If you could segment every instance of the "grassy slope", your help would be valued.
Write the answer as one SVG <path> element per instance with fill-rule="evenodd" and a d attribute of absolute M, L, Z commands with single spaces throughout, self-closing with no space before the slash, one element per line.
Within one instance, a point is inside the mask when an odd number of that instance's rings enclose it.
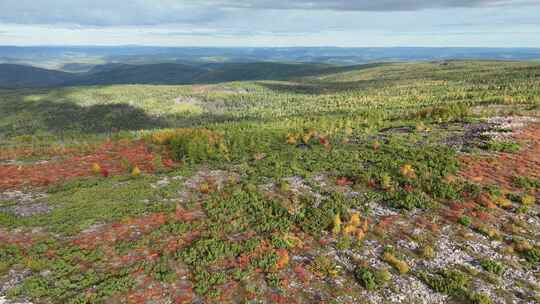
<path fill-rule="evenodd" d="M 134 130 L 157 127 L 168 127 L 209 125 L 225 121 L 246 122 L 257 120 L 256 125 L 266 123 L 284 126 L 295 121 L 313 120 L 319 117 L 350 117 L 360 113 L 378 114 L 386 118 L 412 112 L 424 107 L 458 103 L 465 103 L 469 105 L 516 103 L 537 104 L 540 93 L 539 79 L 538 75 L 540 67 L 537 63 L 487 62 L 454 62 L 447 66 L 427 63 L 362 66 L 347 72 L 333 74 L 329 71 L 320 76 L 311 76 L 289 81 L 266 81 L 224 84 L 208 86 L 147 86 L 139 85 L 88 87 L 75 87 L 46 90 L 4 90 L 0 100 L 0 109 L 3 114 L 0 120 L 0 135 L 17 135 L 41 132 L 66 133 L 71 131 L 88 133 L 105 132 L 113 129 Z"/>

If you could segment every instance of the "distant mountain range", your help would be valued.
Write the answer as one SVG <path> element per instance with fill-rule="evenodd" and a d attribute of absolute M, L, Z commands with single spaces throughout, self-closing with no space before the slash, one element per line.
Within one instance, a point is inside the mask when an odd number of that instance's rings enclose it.
<path fill-rule="evenodd" d="M 227 81 L 274 79 L 311 75 L 342 67 L 379 62 L 428 61 L 443 61 L 456 59 L 509 60 L 540 60 L 540 49 L 520 48 L 346 48 L 327 47 L 323 48 L 180 48 L 131 46 L 119 47 L 28 47 L 0 46 L 0 87 L 4 88 L 115 84 L 180 84 L 211 83 Z"/>
<path fill-rule="evenodd" d="M 353 48 L 319 47 L 273 48 L 217 48 L 124 46 L 108 47 L 84 46 L 70 47 L 30 47 L 0 46 L 0 63 L 22 63 L 43 66 L 47 64 L 54 65 L 54 68 L 60 68 L 67 63 L 68 67 L 79 64 L 78 68 L 98 63 L 115 63 L 138 64 L 161 63 L 203 63 L 234 62 L 239 63 L 268 61 L 275 62 L 288 62 L 321 63 L 347 65 L 384 61 L 409 61 L 432 60 L 465 59 L 504 59 L 521 60 L 540 59 L 540 49 L 526 48 L 432 48 L 410 47 L 384 48 Z"/>

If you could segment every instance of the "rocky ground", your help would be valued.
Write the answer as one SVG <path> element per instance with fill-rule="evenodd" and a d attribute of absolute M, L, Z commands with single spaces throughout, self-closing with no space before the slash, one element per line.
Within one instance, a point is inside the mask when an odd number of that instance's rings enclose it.
<path fill-rule="evenodd" d="M 242 299 L 271 303 L 523 303 L 540 303 L 540 259 L 538 248 L 540 244 L 540 191 L 528 182 L 540 179 L 540 125 L 537 119 L 529 117 L 495 117 L 484 121 L 460 125 L 441 125 L 440 130 L 446 130 L 442 143 L 460 152 L 461 168 L 458 175 L 448 178 L 465 180 L 490 190 L 465 201 L 456 201 L 431 209 L 398 210 L 367 194 L 345 178 L 336 180 L 323 172 L 308 178 L 293 176 L 283 179 L 280 184 L 270 180 L 255 186 L 266 197 L 283 201 L 291 214 L 298 213 L 296 200 L 305 197 L 317 208 L 331 192 L 339 192 L 347 198 L 362 200 L 364 209 L 351 209 L 349 214 L 362 213 L 354 227 L 356 235 L 350 238 L 346 232 L 326 231 L 317 239 L 294 228 L 285 238 L 292 245 L 276 250 L 276 269 L 263 271 L 262 264 L 236 281 L 213 279 L 217 294 L 214 298 L 202 296 L 186 262 L 162 266 L 173 270 L 176 279 L 172 282 L 139 270 L 129 273 L 133 281 L 128 292 L 112 298 L 111 302 L 152 303 L 171 303 L 238 302 Z M 197 242 L 210 216 L 204 204 L 210 193 L 222 193 L 229 185 L 239 183 L 245 177 L 241 170 L 200 168 L 188 174 L 166 173 L 148 181 L 152 191 L 174 193 L 160 200 L 171 212 L 161 211 L 112 223 L 95 223 L 87 229 L 68 237 L 58 236 L 57 242 L 76 246 L 87 253 L 99 249 L 105 256 L 95 263 L 83 259 L 82 263 L 113 269 L 154 263 L 168 252 L 176 252 Z M 38 163 L 33 168 L 18 169 L 17 164 L 5 162 L 0 168 L 4 174 L 0 179 L 0 212 L 21 219 L 48 215 L 59 206 L 48 202 L 50 194 L 40 186 L 75 180 L 90 174 L 87 168 L 98 158 L 108 157 L 107 169 L 111 175 L 122 172 L 118 154 L 129 158 L 146 172 L 152 173 L 153 154 L 141 145 L 133 147 L 126 145 L 106 151 L 100 149 L 92 156 L 75 156 L 59 163 Z M 9 295 L 29 277 L 38 273 L 45 278 L 50 274 L 45 266 L 37 266 L 23 258 L 25 262 L 10 269 L 0 269 L 0 295 Z M 35 227 L 29 230 L 0 228 L 1 243 L 25 248 L 27 256 L 33 245 L 50 236 L 47 231 Z M 244 257 L 240 256 L 211 265 L 217 269 L 243 269 Z M 494 142 L 513 142 L 519 145 L 518 151 L 511 151 L 512 147 L 500 146 L 470 154 L 471 150 Z M 247 260 L 262 257 L 268 245 L 262 242 Z M 409 127 L 381 130 L 381 134 L 414 132 Z M 228 236 L 231 240 L 242 241 L 249 238 L 253 231 Z M 0 303 L 25 303 L 25 295 L 8 300 L 0 296 Z M 89 303 L 98 281 L 85 292 Z M 132 148 L 142 153 L 125 154 Z M 81 170 L 66 170 L 66 164 Z M 280 287 L 269 285 L 275 280 Z M 529 178 L 516 181 L 516 176 Z M 175 231 L 171 223 L 179 223 Z M 123 187 L 120 180 L 114 187 Z"/>

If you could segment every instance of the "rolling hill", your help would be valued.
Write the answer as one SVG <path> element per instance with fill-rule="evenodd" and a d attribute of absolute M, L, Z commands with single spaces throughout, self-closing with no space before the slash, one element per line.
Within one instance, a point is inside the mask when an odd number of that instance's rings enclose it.
<path fill-rule="evenodd" d="M 332 70 L 336 71 L 370 63 L 393 62 L 466 60 L 500 60 L 504 61 L 525 60 L 531 61 L 540 59 L 540 49 L 526 48 L 427 48 L 411 47 L 389 48 L 337 48 L 333 47 L 307 48 L 179 48 L 128 46 L 120 47 L 22 47 L 0 46 L 0 87 L 5 88 L 74 86 L 81 85 L 131 84 L 187 84 L 253 80 L 284 80 L 296 77 L 312 76 Z"/>
<path fill-rule="evenodd" d="M 7 88 L 32 88 L 47 87 L 93 85 L 126 84 L 180 84 L 215 83 L 233 81 L 258 80 L 283 80 L 295 77 L 310 76 L 329 72 L 349 69 L 349 67 L 338 67 L 330 65 L 316 64 L 293 64 L 263 62 L 259 63 L 237 63 L 195 64 L 164 63 L 140 65 L 118 64 L 108 64 L 95 66 L 87 72 L 81 73 L 71 73 L 22 65 L 4 64 L 0 65 L 0 87 Z"/>
<path fill-rule="evenodd" d="M 72 81 L 67 85 L 91 85 L 114 84 L 181 84 L 192 83 L 194 79 L 207 72 L 207 70 L 200 67 L 181 64 L 174 64 L 163 63 L 159 64 L 139 65 L 127 65 L 123 64 L 110 66 L 95 70 L 92 70 L 88 73 L 82 74 Z"/>
<path fill-rule="evenodd" d="M 77 77 L 73 74 L 61 71 L 49 70 L 30 66 L 10 64 L 0 64 L 0 87 L 8 88 L 15 87 L 13 88 L 26 87 L 46 87 L 57 86 L 70 81 Z"/>

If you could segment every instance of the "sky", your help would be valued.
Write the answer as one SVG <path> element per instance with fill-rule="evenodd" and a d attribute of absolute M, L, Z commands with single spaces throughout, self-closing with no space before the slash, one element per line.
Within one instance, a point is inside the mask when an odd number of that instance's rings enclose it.
<path fill-rule="evenodd" d="M 540 47 L 540 0 L 310 0 L 110 0 L 0 0 L 0 45 L 122 45 L 248 47 L 338 46 L 343 47 L 387 47 L 404 46 L 447 47 Z"/>

